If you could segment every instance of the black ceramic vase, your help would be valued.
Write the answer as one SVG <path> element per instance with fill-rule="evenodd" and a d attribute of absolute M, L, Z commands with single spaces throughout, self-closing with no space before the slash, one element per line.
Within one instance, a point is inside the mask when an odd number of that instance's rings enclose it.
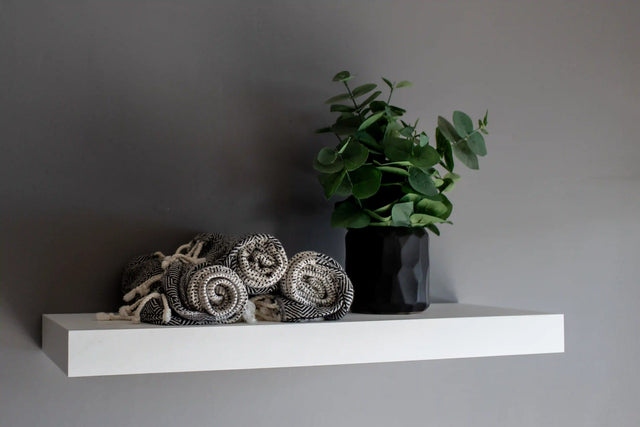
<path fill-rule="evenodd" d="M 426 309 L 429 305 L 429 272 L 428 233 L 422 228 L 388 227 L 369 227 L 360 229 L 348 229 L 346 236 L 346 271 L 354 286 L 354 299 L 350 311 L 357 313 L 390 314 L 418 312 Z"/>

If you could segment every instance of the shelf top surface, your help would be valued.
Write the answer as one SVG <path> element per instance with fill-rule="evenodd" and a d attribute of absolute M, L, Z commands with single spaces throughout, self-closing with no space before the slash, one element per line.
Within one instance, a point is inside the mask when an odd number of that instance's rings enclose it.
<path fill-rule="evenodd" d="M 350 314 L 340 321 L 322 322 L 309 322 L 305 324 L 335 324 L 357 322 L 397 321 L 404 321 L 434 319 L 472 318 L 514 316 L 551 315 L 534 311 L 455 303 L 434 303 L 428 309 L 419 313 L 390 315 Z M 126 321 L 99 321 L 95 319 L 95 313 L 76 313 L 72 314 L 45 314 L 44 316 L 57 323 L 66 329 L 76 331 L 99 330 L 138 329 L 167 328 L 177 328 L 173 326 L 167 326 L 142 323 L 136 324 Z M 280 327 L 300 325 L 295 323 L 259 322 L 255 324 L 238 323 L 226 325 L 181 326 L 178 328 L 229 327 L 263 327 L 276 325 Z"/>

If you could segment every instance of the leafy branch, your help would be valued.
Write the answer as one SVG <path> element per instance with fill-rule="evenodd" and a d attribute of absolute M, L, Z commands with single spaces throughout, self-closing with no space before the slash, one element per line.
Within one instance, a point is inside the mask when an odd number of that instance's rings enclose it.
<path fill-rule="evenodd" d="M 409 81 L 394 82 L 382 77 L 389 90 L 386 102 L 377 99 L 382 93 L 373 82 L 352 88 L 348 83 L 353 77 L 347 70 L 334 75 L 333 81 L 342 83 L 347 90 L 325 101 L 338 116 L 332 125 L 315 131 L 319 133 L 333 133 L 339 141 L 338 146 L 322 148 L 314 160 L 314 168 L 320 172 L 319 179 L 327 198 L 338 197 L 344 199 L 336 203 L 331 222 L 335 227 L 360 228 L 370 226 L 425 227 L 439 235 L 436 224 L 447 223 L 453 206 L 445 194 L 452 190 L 460 177 L 454 170 L 454 157 L 470 169 L 479 169 L 478 158 L 488 154 L 483 135 L 487 135 L 487 112 L 475 128 L 471 117 L 460 111 L 454 111 L 452 122 L 439 115 L 435 132 L 435 146 L 431 145 L 431 140 L 426 132 L 417 130 L 418 120 L 412 126 L 401 118 L 407 111 L 391 104 L 391 97 L 396 89 L 413 86 Z M 352 105 L 341 103 L 348 100 Z"/>

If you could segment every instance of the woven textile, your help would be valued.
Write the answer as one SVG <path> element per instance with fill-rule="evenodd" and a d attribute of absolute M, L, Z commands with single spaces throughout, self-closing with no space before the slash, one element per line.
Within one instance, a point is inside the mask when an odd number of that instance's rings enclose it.
<path fill-rule="evenodd" d="M 295 322 L 320 319 L 331 320 L 341 319 L 348 311 L 353 300 L 353 286 L 342 267 L 334 260 L 327 256 L 316 252 L 306 251 L 297 254 L 289 260 L 289 265 L 285 275 L 279 284 L 279 295 L 268 295 L 260 296 L 250 299 L 256 305 L 256 319 L 261 320 Z"/>
<path fill-rule="evenodd" d="M 267 294 L 276 290 L 281 279 L 287 271 L 288 261 L 286 253 L 281 243 L 275 237 L 265 234 L 255 234 L 245 237 L 234 244 L 225 260 L 224 265 L 235 271 L 245 285 L 249 295 Z"/>
<path fill-rule="evenodd" d="M 199 257 L 205 258 L 206 262 L 210 264 L 218 264 L 222 265 L 233 246 L 233 240 L 227 236 L 217 233 L 200 233 L 193 238 L 189 244 L 190 249 L 195 247 L 200 244 L 201 246 L 199 253 Z"/>
<path fill-rule="evenodd" d="M 181 324 L 233 323 L 239 320 L 245 311 L 248 298 L 246 290 L 240 278 L 229 268 L 219 265 L 204 264 L 190 265 L 178 261 L 173 263 L 168 267 L 162 280 L 162 287 L 174 315 L 179 316 L 183 320 Z"/>
<path fill-rule="evenodd" d="M 154 254 L 145 254 L 147 255 L 136 256 L 128 262 L 123 271 L 121 282 L 121 288 L 122 296 L 131 295 L 131 297 L 125 298 L 125 301 L 130 301 L 138 294 L 146 294 L 160 287 L 159 275 L 163 274 L 162 262 L 162 258 Z M 154 277 L 158 279 L 151 282 L 148 280 Z M 139 287 L 146 282 L 149 282 L 147 286 Z M 138 291 L 135 289 L 141 289 Z"/>

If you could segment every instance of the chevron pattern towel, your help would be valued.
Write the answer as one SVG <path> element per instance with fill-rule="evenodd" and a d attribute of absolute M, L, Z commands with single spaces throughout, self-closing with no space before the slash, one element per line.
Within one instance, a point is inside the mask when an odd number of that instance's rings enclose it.
<path fill-rule="evenodd" d="M 254 234 L 243 238 L 234 245 L 227 256 L 224 264 L 236 272 L 245 284 L 249 295 L 266 294 L 275 290 L 287 270 L 288 262 L 286 253 L 282 245 L 275 237 L 265 234 Z"/>
<path fill-rule="evenodd" d="M 334 260 L 326 255 L 310 251 L 306 251 L 297 254 L 289 260 L 289 266 L 283 279 L 279 284 L 279 294 L 260 296 L 250 299 L 256 307 L 256 316 L 257 320 L 295 322 L 320 319 L 331 320 L 338 320 L 346 315 L 352 303 L 354 292 L 352 284 L 342 267 Z"/>
<path fill-rule="evenodd" d="M 237 274 L 227 267 L 205 263 L 192 265 L 178 261 L 171 264 L 166 271 L 162 281 L 162 288 L 173 311 L 181 318 L 196 323 L 204 324 L 211 323 L 233 323 L 239 320 L 246 309 L 248 297 L 246 289 Z"/>

